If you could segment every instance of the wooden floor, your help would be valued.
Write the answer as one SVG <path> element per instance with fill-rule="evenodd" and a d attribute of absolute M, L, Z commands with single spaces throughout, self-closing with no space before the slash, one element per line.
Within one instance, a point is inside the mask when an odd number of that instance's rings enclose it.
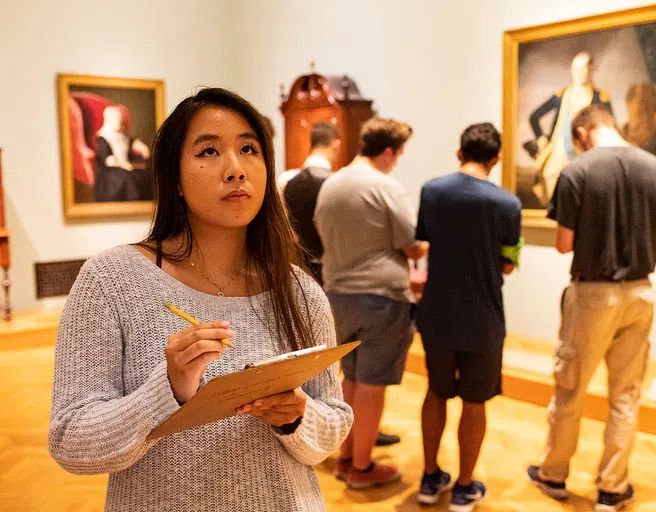
<path fill-rule="evenodd" d="M 53 348 L 36 348 L 22 351 L 0 350 L 0 511 L 41 512 L 95 512 L 103 509 L 106 476 L 80 477 L 63 472 L 47 454 L 46 440 L 53 358 Z M 478 510 L 482 512 L 502 512 L 591 511 L 595 493 L 593 482 L 603 428 L 599 422 L 584 419 L 579 452 L 574 460 L 569 485 L 575 495 L 567 503 L 559 504 L 547 499 L 525 481 L 524 466 L 538 459 L 545 437 L 545 412 L 543 408 L 505 398 L 497 398 L 490 404 L 488 434 L 476 475 L 488 484 L 489 498 Z M 433 508 L 418 507 L 415 502 L 418 482 L 422 469 L 420 445 L 419 412 L 426 385 L 425 377 L 407 373 L 403 385 L 390 390 L 384 422 L 385 431 L 399 433 L 403 438 L 403 444 L 375 451 L 378 457 L 398 462 L 404 471 L 403 481 L 391 487 L 362 492 L 349 491 L 331 476 L 333 458 L 318 466 L 317 470 L 330 512 L 345 511 L 401 512 L 419 510 L 446 510 L 448 496 Z M 637 501 L 630 510 L 637 512 L 656 512 L 656 437 L 640 433 L 632 460 L 631 477 L 636 487 Z M 448 470 L 457 471 L 456 415 L 459 407 L 454 401 L 449 410 L 452 416 L 448 424 L 441 463 Z"/>
<path fill-rule="evenodd" d="M 107 476 L 76 476 L 63 471 L 49 456 L 47 449 L 47 436 L 53 369 L 54 349 L 50 347 L 16 351 L 0 350 L 0 511 L 23 512 L 95 512 L 103 510 L 104 496 L 107 480 Z"/>

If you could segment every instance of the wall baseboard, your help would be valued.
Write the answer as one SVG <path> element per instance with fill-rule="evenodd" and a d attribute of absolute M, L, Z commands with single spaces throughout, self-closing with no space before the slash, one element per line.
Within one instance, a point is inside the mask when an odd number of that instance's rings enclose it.
<path fill-rule="evenodd" d="M 55 346 L 58 325 L 61 314 L 61 310 L 57 309 L 52 311 L 48 310 L 30 313 L 20 313 L 15 315 L 11 321 L 0 321 L 0 351 L 15 350 L 19 350 L 38 347 Z"/>

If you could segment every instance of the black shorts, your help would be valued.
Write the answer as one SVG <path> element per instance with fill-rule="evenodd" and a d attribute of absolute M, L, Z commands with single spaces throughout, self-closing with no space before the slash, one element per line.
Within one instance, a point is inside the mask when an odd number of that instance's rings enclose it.
<path fill-rule="evenodd" d="M 448 399 L 460 396 L 463 401 L 474 403 L 483 403 L 501 394 L 503 344 L 499 343 L 499 348 L 488 350 L 483 353 L 472 353 L 452 350 L 433 343 L 424 343 L 429 381 L 429 389 L 439 398 Z"/>

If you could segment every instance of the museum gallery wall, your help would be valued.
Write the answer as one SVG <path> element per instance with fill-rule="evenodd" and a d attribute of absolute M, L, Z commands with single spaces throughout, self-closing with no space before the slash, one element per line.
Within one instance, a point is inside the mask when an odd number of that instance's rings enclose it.
<path fill-rule="evenodd" d="M 288 87 L 313 59 L 322 73 L 354 76 L 363 95 L 375 99 L 379 114 L 402 117 L 416 129 L 397 173 L 416 204 L 421 183 L 432 177 L 454 171 L 457 136 L 466 124 L 483 119 L 502 125 L 503 34 L 507 31 L 643 5 L 650 2 L 619 0 L 576 3 L 554 0 L 547 11 L 538 0 L 508 0 L 499 5 L 478 0 L 444 3 L 418 1 L 418 9 L 405 9 L 390 0 L 353 3 L 341 0 L 324 13 L 326 23 L 316 24 L 316 7 L 300 0 L 287 1 L 285 10 L 276 6 L 277 2 L 245 1 L 239 10 L 228 2 L 193 2 L 208 14 L 200 18 L 182 5 L 164 14 L 154 1 L 141 2 L 129 18 L 110 12 L 100 27 L 91 8 L 64 0 L 55 7 L 45 4 L 39 11 L 17 3 L 10 8 L 6 22 L 17 29 L 0 34 L 4 47 L 32 48 L 29 59 L 7 58 L 2 71 L 13 78 L 0 83 L 0 108 L 13 122 L 0 124 L 7 192 L 7 224 L 12 230 L 13 275 L 15 284 L 14 303 L 19 310 L 31 310 L 41 306 L 34 298 L 34 262 L 77 259 L 117 244 L 138 240 L 147 230 L 148 220 L 131 218 L 69 219 L 64 216 L 56 78 L 57 73 L 164 80 L 166 84 L 166 105 L 169 109 L 198 85 L 226 85 L 241 92 L 272 118 L 278 134 L 284 133 L 279 94 L 280 82 Z M 521 272 L 507 280 L 505 292 L 509 331 L 549 341 L 557 334 L 559 296 L 568 278 L 569 259 L 556 254 L 542 234 L 543 245 L 530 244 L 525 250 Z M 534 162 L 522 145 L 535 138 L 529 115 L 561 88 L 565 88 L 573 57 L 558 70 L 565 82 L 540 85 L 526 102 L 524 121 L 514 144 L 519 165 L 530 166 Z M 594 80 L 608 95 L 618 114 L 625 108 L 626 89 L 614 85 L 598 72 Z M 63 24 L 72 14 L 79 23 L 69 24 L 52 45 L 38 51 L 32 43 L 58 23 Z M 240 58 L 230 41 L 245 35 L 257 51 Z M 252 8 L 266 21 L 253 30 Z M 284 154 L 284 137 L 276 137 L 278 155 Z M 540 123 L 546 133 L 552 126 L 546 116 Z M 533 62 L 536 54 L 527 53 L 522 62 Z M 341 15 L 347 6 L 353 16 Z M 204 37 L 182 37 L 190 32 Z M 500 168 L 494 178 L 501 184 Z M 360 23 L 366 17 L 373 23 Z"/>

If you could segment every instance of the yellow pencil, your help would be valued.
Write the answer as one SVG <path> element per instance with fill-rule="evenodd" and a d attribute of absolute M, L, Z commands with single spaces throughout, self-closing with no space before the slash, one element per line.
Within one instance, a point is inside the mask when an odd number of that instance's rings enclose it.
<path fill-rule="evenodd" d="M 178 308 L 171 303 L 168 303 L 166 306 L 168 309 L 182 318 L 194 325 L 199 325 L 200 323 L 198 320 Z M 233 345 L 231 341 L 227 339 L 221 339 L 220 342 L 225 346 L 233 348 Z"/>

